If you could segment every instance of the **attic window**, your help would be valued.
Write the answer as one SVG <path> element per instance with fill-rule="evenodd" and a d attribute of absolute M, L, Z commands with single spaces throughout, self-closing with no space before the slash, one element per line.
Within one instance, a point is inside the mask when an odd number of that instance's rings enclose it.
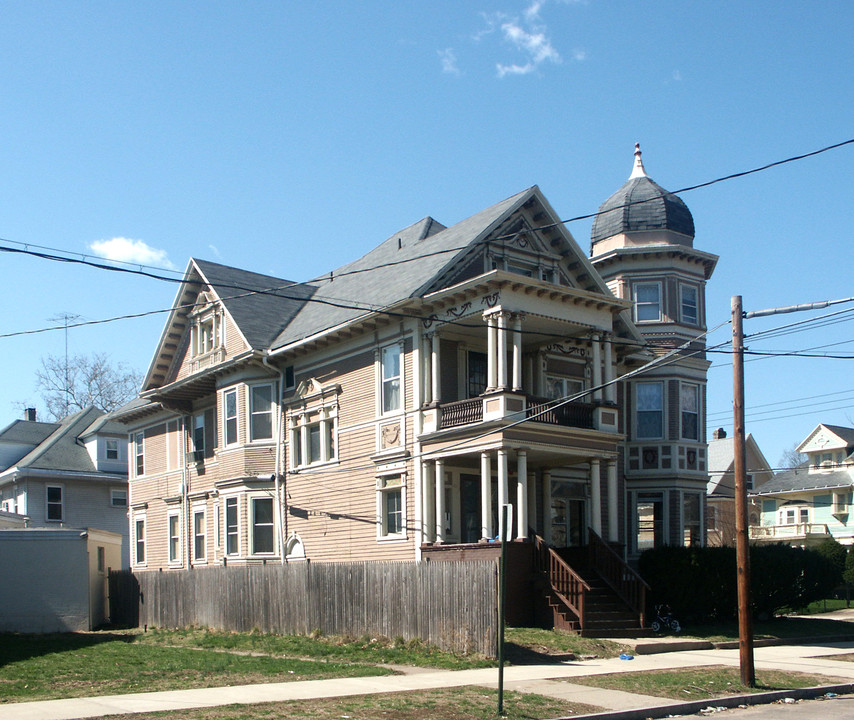
<path fill-rule="evenodd" d="M 190 315 L 191 329 L 191 353 L 193 357 L 206 355 L 221 347 L 223 338 L 222 327 L 222 315 L 206 293 L 200 293 L 193 310 Z"/>

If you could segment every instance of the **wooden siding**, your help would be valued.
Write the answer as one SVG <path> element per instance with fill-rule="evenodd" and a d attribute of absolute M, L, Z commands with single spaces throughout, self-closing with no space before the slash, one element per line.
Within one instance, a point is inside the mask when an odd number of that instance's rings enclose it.
<path fill-rule="evenodd" d="M 171 628 L 198 626 L 241 632 L 256 630 L 286 634 L 307 634 L 316 629 L 330 635 L 402 637 L 406 640 L 419 638 L 446 651 L 483 654 L 492 657 L 496 655 L 497 603 L 497 564 L 493 561 L 472 561 L 468 562 L 294 563 L 286 565 L 199 568 L 194 571 L 111 573 L 111 597 L 117 606 L 113 615 L 133 625 Z"/>

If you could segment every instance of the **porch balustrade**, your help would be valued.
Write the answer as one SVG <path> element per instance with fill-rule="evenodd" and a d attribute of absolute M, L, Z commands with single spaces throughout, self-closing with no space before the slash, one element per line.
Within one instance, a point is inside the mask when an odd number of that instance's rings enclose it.
<path fill-rule="evenodd" d="M 525 417 L 533 421 L 566 427 L 594 429 L 594 404 L 573 402 L 557 406 L 551 401 L 542 398 L 526 397 Z M 484 398 L 479 397 L 471 399 L 441 404 L 439 408 L 438 429 L 444 429 L 482 422 L 484 418 Z"/>
<path fill-rule="evenodd" d="M 749 531 L 750 539 L 761 540 L 790 540 L 796 538 L 819 537 L 830 537 L 831 534 L 827 525 L 822 523 L 797 523 L 790 524 L 763 526 L 750 526 Z"/>

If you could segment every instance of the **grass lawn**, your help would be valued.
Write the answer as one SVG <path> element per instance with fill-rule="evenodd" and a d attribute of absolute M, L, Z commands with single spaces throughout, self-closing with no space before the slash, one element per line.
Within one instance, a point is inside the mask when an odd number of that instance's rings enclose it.
<path fill-rule="evenodd" d="M 241 706 L 236 705 L 163 713 L 139 714 L 109 716 L 102 720 L 150 720 L 163 717 L 172 720 L 286 720 L 422 720 L 471 720 L 475 718 L 494 718 L 497 714 L 497 691 L 474 686 L 449 689 L 362 696 L 269 703 Z M 504 691 L 504 716 L 509 720 L 527 720 L 589 713 L 601 710 L 597 707 L 563 701 L 536 695 Z"/>
<path fill-rule="evenodd" d="M 725 696 L 826 685 L 848 681 L 824 676 L 778 671 L 761 671 L 756 674 L 757 688 L 749 688 L 741 684 L 739 668 L 711 667 L 694 667 L 676 670 L 664 670 L 578 677 L 567 679 L 568 682 L 653 696 L 686 700 L 699 700 Z"/>
<path fill-rule="evenodd" d="M 837 637 L 841 635 L 854 635 L 854 622 L 843 620 L 826 619 L 819 616 L 805 618 L 801 617 L 783 616 L 766 621 L 754 621 L 753 626 L 754 639 L 817 637 Z M 679 636 L 694 639 L 706 639 L 710 641 L 732 641 L 740 639 L 736 622 L 724 623 L 699 624 L 684 626 Z"/>
<path fill-rule="evenodd" d="M 0 703 L 138 692 L 342 677 L 372 676 L 390 674 L 392 670 L 374 664 L 273 656 L 166 646 L 139 640 L 139 634 L 127 633 L 73 633 L 53 635 L 25 635 L 9 634 L 0 636 Z"/>
<path fill-rule="evenodd" d="M 509 661 L 514 663 L 531 662 L 545 662 L 556 656 L 573 655 L 577 658 L 604 658 L 615 657 L 633 648 L 629 646 L 605 639 L 585 638 L 560 631 L 537 628 L 525 628 L 507 627 L 505 633 L 506 653 Z"/>

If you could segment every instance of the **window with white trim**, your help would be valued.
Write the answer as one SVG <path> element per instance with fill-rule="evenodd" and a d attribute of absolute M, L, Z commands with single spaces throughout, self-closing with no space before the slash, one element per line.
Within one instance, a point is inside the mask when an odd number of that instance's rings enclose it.
<path fill-rule="evenodd" d="M 273 384 L 267 384 L 263 385 L 255 385 L 250 387 L 250 440 L 254 441 L 273 438 Z"/>
<path fill-rule="evenodd" d="M 199 294 L 194 310 L 190 313 L 191 331 L 191 356 L 196 357 L 208 354 L 222 346 L 222 332 L 223 316 L 218 310 L 211 297 L 205 291 Z"/>
<path fill-rule="evenodd" d="M 135 476 L 140 477 L 144 475 L 144 432 L 137 432 L 134 437 L 135 470 Z"/>
<path fill-rule="evenodd" d="M 639 439 L 659 439 L 663 437 L 664 392 L 663 383 L 659 382 L 639 382 L 635 384 L 636 402 L 636 417 L 635 436 Z"/>
<path fill-rule="evenodd" d="M 680 284 L 680 314 L 682 323 L 695 326 L 699 324 L 698 295 L 698 290 L 695 285 L 685 284 Z"/>
<path fill-rule="evenodd" d="M 635 320 L 638 322 L 648 322 L 661 320 L 661 284 L 657 282 L 645 282 L 643 283 L 637 283 L 633 286 L 633 290 L 635 307 Z"/>
<path fill-rule="evenodd" d="M 110 460 L 119 460 L 119 453 L 118 440 L 114 438 L 105 438 L 105 459 Z"/>
<path fill-rule="evenodd" d="M 807 524 L 810 522 L 809 517 L 809 507 L 785 506 L 779 510 L 779 524 L 784 525 Z"/>
<path fill-rule="evenodd" d="M 272 497 L 253 497 L 251 501 L 252 520 L 251 525 L 252 533 L 251 546 L 253 555 L 262 554 L 271 554 L 275 552 L 274 509 Z"/>
<path fill-rule="evenodd" d="M 171 511 L 167 517 L 168 558 L 169 564 L 179 564 L 181 560 L 180 516 L 178 511 Z"/>
<path fill-rule="evenodd" d="M 193 562 L 202 562 L 206 560 L 206 515 L 204 507 L 200 507 L 193 510 Z"/>
<path fill-rule="evenodd" d="M 580 379 L 549 375 L 545 375 L 545 382 L 546 398 L 553 400 L 558 400 L 577 395 L 584 390 L 584 381 Z M 583 400 L 586 398 L 577 398 Z"/>
<path fill-rule="evenodd" d="M 695 384 L 690 384 L 686 383 L 681 385 L 680 392 L 681 426 L 681 437 L 684 439 L 699 440 L 699 386 Z"/>
<path fill-rule="evenodd" d="M 382 413 L 396 412 L 402 409 L 402 403 L 401 346 L 397 343 L 382 348 L 381 353 L 381 405 Z"/>
<path fill-rule="evenodd" d="M 112 507 L 126 508 L 128 503 L 128 495 L 126 489 L 110 489 L 111 496 L 110 503 Z"/>
<path fill-rule="evenodd" d="M 291 420 L 291 430 L 290 434 L 292 467 L 297 468 L 319 463 L 331 462 L 337 459 L 337 444 L 336 440 L 337 426 L 337 403 L 309 410 L 303 409 L 292 411 Z"/>
<path fill-rule="evenodd" d="M 193 416 L 192 420 L 193 424 L 192 433 L 192 443 L 194 460 L 197 462 L 203 461 L 205 456 L 205 413 L 203 412 Z"/>
<path fill-rule="evenodd" d="M 378 537 L 384 539 L 405 537 L 405 484 L 403 475 L 399 474 L 382 475 L 377 479 L 378 507 Z"/>
<path fill-rule="evenodd" d="M 146 522 L 144 516 L 136 516 L 134 519 L 134 563 L 137 565 L 144 565 L 146 562 Z"/>
<path fill-rule="evenodd" d="M 225 531 L 226 555 L 235 555 L 239 554 L 239 536 L 238 513 L 238 498 L 234 496 L 225 499 L 225 511 L 224 515 L 225 527 Z"/>
<path fill-rule="evenodd" d="M 848 500 L 849 496 L 848 492 L 841 491 L 833 492 L 833 499 L 832 514 L 837 515 L 848 514 L 849 501 Z"/>
<path fill-rule="evenodd" d="M 233 389 L 223 392 L 223 422 L 224 442 L 226 446 L 234 444 L 238 442 L 238 413 L 237 390 Z"/>
<path fill-rule="evenodd" d="M 47 521 L 60 522 L 64 520 L 64 488 L 59 485 L 46 485 L 46 504 L 45 517 Z"/>

